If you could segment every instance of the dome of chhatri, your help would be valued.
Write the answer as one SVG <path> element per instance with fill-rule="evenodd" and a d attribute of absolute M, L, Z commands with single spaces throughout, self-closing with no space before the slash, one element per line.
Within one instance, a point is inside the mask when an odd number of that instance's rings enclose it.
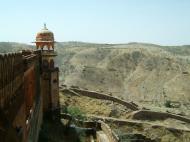
<path fill-rule="evenodd" d="M 36 37 L 36 41 L 35 41 L 37 49 L 41 48 L 40 49 L 42 50 L 47 47 L 49 51 L 50 50 L 52 50 L 50 49 L 54 50 L 54 45 L 55 41 L 54 40 L 54 36 L 53 32 L 49 31 L 46 26 L 46 24 L 44 24 L 44 27 L 41 31 L 37 33 Z"/>
<path fill-rule="evenodd" d="M 36 38 L 36 42 L 54 42 L 54 36 L 53 32 L 49 31 L 46 26 L 46 24 L 44 24 L 44 28 L 39 32 L 37 33 Z"/>

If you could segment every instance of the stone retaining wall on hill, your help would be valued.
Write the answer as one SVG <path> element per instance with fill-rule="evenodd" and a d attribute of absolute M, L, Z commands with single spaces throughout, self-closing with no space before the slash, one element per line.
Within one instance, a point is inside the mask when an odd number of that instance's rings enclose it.
<path fill-rule="evenodd" d="M 141 111 L 137 111 L 133 112 L 132 117 L 133 119 L 144 120 L 163 120 L 169 118 L 170 118 L 182 121 L 189 123 L 190 123 L 190 119 L 188 119 L 188 118 L 173 114 L 169 113 L 162 112 L 158 112 L 143 110 L 139 110 Z"/>
<path fill-rule="evenodd" d="M 69 119 L 67 120 L 71 121 L 73 120 L 77 125 L 78 126 L 82 128 L 91 128 L 97 130 L 95 131 L 100 131 L 100 130 L 104 132 L 107 137 L 109 138 L 109 142 L 119 142 L 119 138 L 111 129 L 107 124 L 100 120 L 98 121 L 82 121 L 75 118 L 72 118 L 72 116 L 68 114 L 62 113 L 61 116 L 61 118 L 65 119 Z"/>
<path fill-rule="evenodd" d="M 115 102 L 119 104 L 121 104 L 135 111 L 135 112 L 132 113 L 132 117 L 133 119 L 146 120 L 163 120 L 169 118 L 175 119 L 178 120 L 185 122 L 190 123 L 190 119 L 185 117 L 174 114 L 163 112 L 156 112 L 148 110 L 139 110 L 139 109 L 136 105 L 136 104 L 134 105 L 131 103 L 126 102 L 118 98 L 111 96 L 95 92 L 91 91 L 84 90 L 73 88 L 71 90 L 69 89 L 65 89 L 65 91 L 69 92 L 69 93 L 77 95 L 81 95 L 89 97 L 98 99 L 109 100 Z"/>
<path fill-rule="evenodd" d="M 71 122 L 72 121 L 76 123 L 77 123 L 78 126 L 85 128 L 94 128 L 95 129 L 100 130 L 101 126 L 100 128 L 100 123 L 99 123 L 96 121 L 85 121 L 79 120 L 75 118 L 73 118 L 70 114 L 62 113 L 61 114 L 61 119 L 67 119 L 69 122 L 70 120 L 69 125 Z"/>
<path fill-rule="evenodd" d="M 106 123 L 110 123 L 115 124 L 119 127 L 120 126 L 127 125 L 131 125 L 129 126 L 134 125 L 134 126 L 139 125 L 149 125 L 153 127 L 155 126 L 158 127 L 162 128 L 171 129 L 171 128 L 175 130 L 185 131 L 186 132 L 190 132 L 190 130 L 188 129 L 184 129 L 180 128 L 170 127 L 162 125 L 156 124 L 149 122 L 145 122 L 136 120 L 124 119 L 119 119 L 111 117 L 105 117 L 93 115 L 88 115 L 88 117 L 95 121 L 101 120 L 105 122 Z"/>
<path fill-rule="evenodd" d="M 97 99 L 106 100 L 112 101 L 119 104 L 123 105 L 132 110 L 135 111 L 139 110 L 139 109 L 136 104 L 131 103 L 127 102 L 115 97 L 100 93 L 91 91 L 78 89 L 74 88 L 70 88 L 72 89 L 65 89 L 62 91 L 71 92 L 69 93 L 74 93 L 76 95 L 80 95 L 89 97 Z"/>

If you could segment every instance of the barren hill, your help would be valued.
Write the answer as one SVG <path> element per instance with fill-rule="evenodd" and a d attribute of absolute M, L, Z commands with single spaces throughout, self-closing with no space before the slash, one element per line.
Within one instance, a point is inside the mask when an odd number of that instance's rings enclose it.
<path fill-rule="evenodd" d="M 21 50 L 31 49 L 33 46 L 27 44 L 12 42 L 0 42 L 0 53 L 15 52 L 17 52 Z"/>
<path fill-rule="evenodd" d="M 61 80 L 64 84 L 77 86 L 91 90 L 95 90 L 112 93 L 114 95 L 122 97 L 129 100 L 140 101 L 146 101 L 163 102 L 166 100 L 177 101 L 187 103 L 190 101 L 189 91 L 190 93 L 189 83 L 190 85 L 190 46 L 178 46 L 172 47 L 160 46 L 151 44 L 135 43 L 131 43 L 129 44 L 107 45 L 103 44 L 101 45 L 85 44 L 85 46 L 75 46 L 71 47 L 58 48 L 59 56 L 57 60 L 60 66 Z"/>

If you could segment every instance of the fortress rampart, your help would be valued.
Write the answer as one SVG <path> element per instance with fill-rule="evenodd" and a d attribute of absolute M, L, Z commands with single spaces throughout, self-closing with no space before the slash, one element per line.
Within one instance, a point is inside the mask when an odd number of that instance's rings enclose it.
<path fill-rule="evenodd" d="M 4 118 L 4 120 L 1 120 L 3 124 L 9 125 L 7 126 L 9 127 L 3 126 L 4 132 L 1 136 L 1 140 L 5 141 L 16 141 L 14 142 L 21 141 L 37 141 L 38 138 L 39 128 L 42 122 L 42 99 L 40 96 L 40 62 L 41 64 L 40 57 L 40 51 L 28 52 L 30 51 L 24 51 L 20 53 L 12 53 L 8 54 L 0 55 L 0 108 L 1 114 L 0 118 Z"/>
<path fill-rule="evenodd" d="M 23 51 L 19 53 L 12 53 L 0 55 L 0 116 L 1 122 L 0 139 L 4 142 L 8 142 L 12 141 L 17 142 L 26 142 L 30 141 L 35 142 L 38 140 L 38 136 L 42 122 L 43 114 L 43 99 L 50 96 L 42 94 L 51 84 L 45 85 L 42 88 L 42 84 L 44 84 L 44 71 L 42 67 L 42 51 L 38 50 L 39 51 Z M 46 69 L 46 73 L 47 71 L 51 76 L 51 71 Z M 51 102 L 47 102 L 45 103 L 51 104 Z M 46 82 L 50 81 L 51 77 Z M 53 108 L 46 108 L 51 110 Z M 54 90 L 56 89 L 54 86 Z"/>
<path fill-rule="evenodd" d="M 43 114 L 50 111 L 59 111 L 59 74 L 59 69 L 54 66 L 54 58 L 57 54 L 54 50 L 54 35 L 44 24 L 44 27 L 41 31 L 37 33 L 36 40 L 35 42 L 37 50 L 32 50 L 23 51 L 18 53 L 14 53 L 0 54 L 0 123 L 0 141 L 5 142 L 37 142 L 39 133 L 43 118 Z M 44 50 L 45 47 L 49 50 Z"/>
<path fill-rule="evenodd" d="M 6 109 L 11 105 L 9 104 L 15 100 L 14 97 L 16 97 L 22 90 L 23 92 L 22 84 L 23 86 L 23 79 L 22 79 L 24 72 L 24 66 L 21 53 L 12 53 L 14 54 L 10 54 L 0 55 L 0 93 L 0 104 L 1 108 L 5 110 Z"/>

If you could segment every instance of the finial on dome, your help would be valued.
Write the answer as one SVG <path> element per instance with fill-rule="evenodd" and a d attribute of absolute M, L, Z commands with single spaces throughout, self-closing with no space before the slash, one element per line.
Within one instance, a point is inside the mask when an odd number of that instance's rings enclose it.
<path fill-rule="evenodd" d="M 44 25 L 44 29 L 47 29 L 46 24 L 45 22 Z"/>

